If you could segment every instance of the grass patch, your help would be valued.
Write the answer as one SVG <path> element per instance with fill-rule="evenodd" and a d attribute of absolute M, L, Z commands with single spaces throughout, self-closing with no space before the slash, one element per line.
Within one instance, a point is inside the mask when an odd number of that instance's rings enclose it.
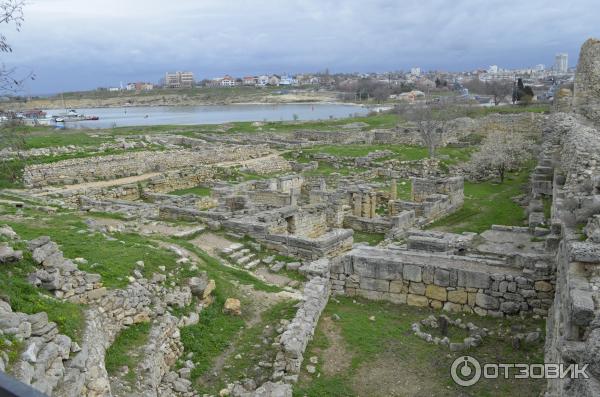
<path fill-rule="evenodd" d="M 527 167 L 518 173 L 511 173 L 502 184 L 489 181 L 476 183 L 466 181 L 464 185 L 465 200 L 462 208 L 452 214 L 433 223 L 427 227 L 458 233 L 466 231 L 480 233 L 488 229 L 494 224 L 517 226 L 522 226 L 525 218 L 525 210 L 511 199 L 522 193 L 523 186 L 527 183 L 531 167 Z"/>
<path fill-rule="evenodd" d="M 218 388 L 214 388 L 211 394 L 215 394 L 228 383 L 247 378 L 267 380 L 272 373 L 272 368 L 262 368 L 258 366 L 259 361 L 272 363 L 278 350 L 271 343 L 265 344 L 264 339 L 272 340 L 275 335 L 275 328 L 277 328 L 281 319 L 291 319 L 296 313 L 296 301 L 291 300 L 277 303 L 261 314 L 259 322 L 251 327 L 243 330 L 240 334 L 235 343 L 235 353 L 240 354 L 241 358 L 236 360 L 233 356 L 229 357 L 225 366 L 223 374 L 218 381 Z M 209 392 L 205 390 L 202 392 Z"/>
<path fill-rule="evenodd" d="M 543 196 L 542 199 L 544 217 L 549 220 L 551 217 L 552 197 L 550 196 Z"/>
<path fill-rule="evenodd" d="M 244 325 L 244 320 L 240 317 L 228 315 L 223 313 L 222 308 L 227 297 L 219 287 L 215 292 L 215 300 L 208 308 L 204 309 L 200 315 L 200 320 L 198 324 L 181 328 L 181 339 L 186 353 L 193 353 L 194 361 L 196 365 L 191 374 L 191 379 L 196 379 L 210 369 L 215 358 L 231 345 L 236 335 Z"/>
<path fill-rule="evenodd" d="M 467 354 L 476 358 L 482 363 L 496 362 L 509 363 L 515 362 L 544 363 L 543 340 L 523 350 L 513 350 L 506 332 L 512 324 L 523 324 L 527 330 L 544 329 L 544 321 L 529 319 L 497 319 L 464 314 L 453 314 L 453 318 L 460 317 L 463 322 L 471 321 L 477 325 L 494 331 L 494 335 L 487 335 L 479 347 L 463 352 L 450 352 L 447 347 L 427 343 L 414 335 L 410 328 L 412 323 L 419 321 L 436 311 L 427 309 L 388 303 L 341 297 L 336 301 L 331 299 L 319 322 L 314 340 L 310 343 L 305 356 L 320 355 L 317 370 L 320 376 L 303 373 L 294 391 L 294 396 L 357 396 L 361 385 L 376 384 L 382 388 L 370 390 L 368 395 L 380 396 L 389 395 L 427 395 L 454 396 L 463 394 L 481 396 L 524 396 L 537 395 L 545 386 L 545 381 L 538 379 L 483 379 L 467 390 L 453 383 L 450 376 L 450 365 L 457 357 Z M 333 342 L 324 331 L 323 318 L 335 314 L 340 315 L 340 320 L 333 323 L 339 330 L 348 353 L 349 369 L 331 376 L 325 375 L 323 371 L 324 360 L 329 359 L 323 355 L 323 349 Z M 378 367 L 383 359 L 388 360 L 390 365 L 399 365 L 402 369 L 402 383 L 397 382 L 397 374 Z M 368 319 L 374 315 L 374 322 Z"/>
<path fill-rule="evenodd" d="M 279 292 L 283 290 L 276 286 L 268 284 L 260 280 L 247 271 L 226 266 L 220 263 L 219 260 L 211 256 L 191 243 L 185 240 L 170 238 L 161 238 L 167 242 L 171 242 L 179 245 L 197 255 L 203 262 L 203 266 L 211 278 L 215 279 L 218 286 L 220 281 L 229 284 L 233 281 L 246 285 L 251 285 L 257 290 L 268 292 Z"/>
<path fill-rule="evenodd" d="M 385 236 L 383 233 L 370 233 L 366 232 L 354 231 L 354 242 L 356 243 L 361 242 L 365 242 L 372 246 L 379 244 L 380 242 L 384 240 Z"/>
<path fill-rule="evenodd" d="M 80 342 L 85 323 L 83 305 L 58 300 L 36 287 L 27 282 L 27 276 L 37 268 L 33 261 L 29 252 L 24 251 L 24 260 L 14 264 L 5 264 L 0 267 L 0 295 L 10 302 L 13 311 L 34 314 L 40 312 L 47 312 L 49 321 L 56 323 L 60 332 L 75 340 Z"/>
<path fill-rule="evenodd" d="M 91 233 L 82 219 L 72 213 L 63 213 L 48 217 L 38 212 L 27 212 L 34 215 L 35 220 L 23 219 L 22 221 L 10 220 L 6 222 L 24 239 L 33 239 L 43 235 L 47 235 L 60 246 L 66 258 L 82 257 L 88 260 L 88 264 L 79 266 L 80 270 L 101 274 L 104 285 L 111 288 L 122 288 L 128 284 L 127 277 L 134 271 L 136 261 L 143 260 L 145 265 L 141 272 L 149 277 L 155 272 L 159 271 L 158 267 L 164 265 L 168 271 L 176 268 L 176 257 L 174 253 L 157 247 L 151 244 L 149 239 L 133 234 L 114 234 L 110 240 L 98 233 Z"/>
<path fill-rule="evenodd" d="M 106 368 L 109 375 L 114 375 L 121 367 L 126 365 L 130 369 L 125 376 L 126 381 L 132 382 L 135 381 L 136 375 L 135 369 L 142 358 L 139 351 L 134 353 L 135 350 L 140 348 L 147 343 L 151 327 L 150 322 L 133 324 L 122 330 L 117 336 L 114 342 L 106 351 L 105 362 Z"/>
<path fill-rule="evenodd" d="M 350 144 L 348 145 L 327 145 L 317 146 L 307 149 L 303 149 L 300 157 L 308 158 L 311 154 L 323 153 L 339 157 L 351 157 L 353 158 L 366 156 L 369 153 L 378 151 L 389 150 L 395 154 L 377 161 L 382 161 L 386 159 L 395 159 L 403 161 L 420 160 L 428 157 L 428 152 L 427 148 L 419 146 L 402 145 L 370 144 Z M 470 157 L 471 148 L 442 147 L 437 150 L 437 155 L 446 156 L 455 161 L 467 161 Z"/>

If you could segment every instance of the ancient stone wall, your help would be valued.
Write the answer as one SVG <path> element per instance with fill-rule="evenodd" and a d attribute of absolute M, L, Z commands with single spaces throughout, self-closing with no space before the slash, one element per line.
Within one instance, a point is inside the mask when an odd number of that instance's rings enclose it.
<path fill-rule="evenodd" d="M 501 316 L 528 313 L 546 314 L 552 302 L 554 286 L 552 276 L 536 275 L 507 266 L 501 262 L 461 256 L 435 254 L 427 252 L 407 251 L 390 249 L 359 247 L 332 261 L 331 278 L 333 292 L 353 296 L 362 296 L 370 299 L 383 300 L 452 311 L 474 312 L 481 315 Z"/>
<path fill-rule="evenodd" d="M 583 115 L 598 125 L 600 125 L 600 40 L 591 38 L 583 44 L 580 51 L 575 80 L 573 103 L 573 107 L 575 111 Z"/>
<path fill-rule="evenodd" d="M 63 184 L 67 185 L 91 181 L 108 180 L 155 172 L 163 172 L 170 170 L 222 162 L 240 161 L 262 156 L 271 153 L 265 146 L 216 146 L 211 148 L 204 148 L 200 150 L 190 150 L 186 149 L 161 151 L 144 151 L 115 155 L 70 159 L 47 164 L 36 164 L 26 166 L 23 172 L 24 184 L 29 187 L 37 187 L 49 185 Z M 276 158 L 272 163 L 277 163 Z"/>
<path fill-rule="evenodd" d="M 598 328 L 600 288 L 600 242 L 598 238 L 597 215 L 600 211 L 599 189 L 600 185 L 600 131 L 589 126 L 589 122 L 569 115 L 559 113 L 551 116 L 545 125 L 544 148 L 541 159 L 552 159 L 552 238 L 546 242 L 559 245 L 556 260 L 557 271 L 556 292 L 552 309 L 547 319 L 545 361 L 560 364 L 589 364 L 587 371 L 589 379 L 549 379 L 547 393 L 553 396 L 595 396 L 600 394 L 600 366 L 597 359 L 600 346 L 600 333 Z"/>
<path fill-rule="evenodd" d="M 280 350 L 277 354 L 274 366 L 274 373 L 272 379 L 277 380 L 285 379 L 292 382 L 296 381 L 300 371 L 303 359 L 304 352 L 309 342 L 312 338 L 319 318 L 328 301 L 330 289 L 330 287 L 326 273 L 325 277 L 314 277 L 304 285 L 303 300 L 294 317 L 290 323 L 285 327 L 285 331 L 281 334 L 279 340 Z"/>

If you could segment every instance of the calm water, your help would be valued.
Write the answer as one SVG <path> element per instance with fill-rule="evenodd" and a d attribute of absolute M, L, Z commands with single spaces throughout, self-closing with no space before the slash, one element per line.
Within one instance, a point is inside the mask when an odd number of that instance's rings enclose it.
<path fill-rule="evenodd" d="M 294 120 L 294 114 L 300 120 L 314 120 L 334 118 L 344 118 L 357 115 L 364 115 L 368 113 L 368 109 L 360 106 L 340 104 L 280 104 L 278 105 L 236 105 L 214 106 L 185 106 L 151 107 L 96 108 L 90 109 L 80 108 L 76 109 L 79 114 L 100 116 L 98 121 L 91 121 L 58 123 L 58 125 L 66 124 L 66 128 L 105 128 L 127 126 L 156 125 L 176 124 L 178 125 L 215 124 L 238 121 L 279 121 Z M 48 116 L 63 113 L 64 110 L 47 110 Z"/>

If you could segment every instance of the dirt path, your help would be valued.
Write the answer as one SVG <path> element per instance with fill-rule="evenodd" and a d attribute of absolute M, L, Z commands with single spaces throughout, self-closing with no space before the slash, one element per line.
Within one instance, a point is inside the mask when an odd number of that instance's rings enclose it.
<path fill-rule="evenodd" d="M 201 235 L 189 241 L 190 242 L 210 255 L 213 256 L 217 255 L 219 250 L 228 247 L 233 244 L 233 242 L 219 235 L 210 232 L 206 232 Z"/>
<path fill-rule="evenodd" d="M 352 378 L 352 387 L 358 396 L 363 397 L 371 396 L 384 397 L 397 397 L 430 396 L 449 395 L 445 393 L 440 394 L 440 385 L 436 382 L 427 382 L 428 374 L 418 370 L 412 363 L 410 357 L 399 358 L 392 346 L 389 350 L 381 354 L 374 360 L 363 364 Z"/>
<path fill-rule="evenodd" d="M 325 375 L 330 376 L 346 372 L 350 367 L 352 358 L 352 354 L 346 349 L 346 343 L 341 334 L 340 327 L 329 317 L 321 317 L 321 329 L 326 336 L 329 342 L 329 346 L 320 352 L 321 359 L 323 360 L 322 369 Z"/>

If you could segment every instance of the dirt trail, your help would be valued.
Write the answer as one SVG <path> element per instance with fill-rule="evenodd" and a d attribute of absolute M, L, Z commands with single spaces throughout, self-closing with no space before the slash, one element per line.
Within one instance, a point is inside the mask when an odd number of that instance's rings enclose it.
<path fill-rule="evenodd" d="M 325 375 L 330 376 L 346 372 L 350 367 L 352 358 L 352 354 L 348 351 L 339 326 L 329 317 L 321 317 L 321 329 L 326 336 L 329 342 L 329 346 L 322 351 L 315 349 L 315 352 L 319 352 L 323 361 L 322 365 L 322 369 Z"/>

